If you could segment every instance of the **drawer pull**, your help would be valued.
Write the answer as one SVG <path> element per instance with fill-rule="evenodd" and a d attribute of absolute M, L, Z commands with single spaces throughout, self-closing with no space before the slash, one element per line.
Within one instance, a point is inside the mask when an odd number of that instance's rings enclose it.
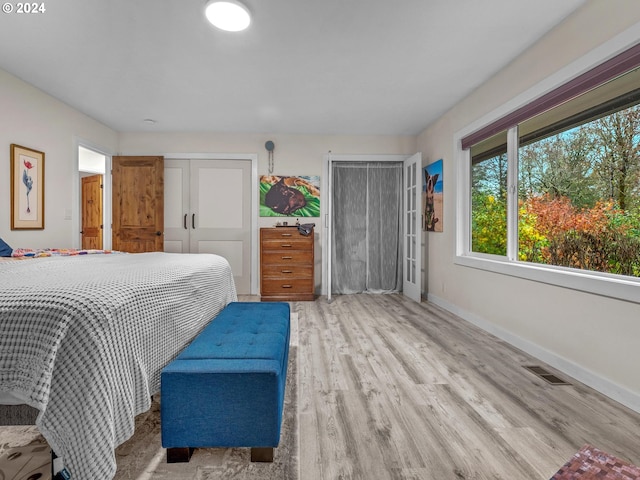
<path fill-rule="evenodd" d="M 282 233 L 282 236 L 285 237 L 290 237 L 293 235 L 290 233 Z"/>
<path fill-rule="evenodd" d="M 281 273 L 288 274 L 293 273 L 293 271 L 289 270 L 282 270 Z"/>
<path fill-rule="evenodd" d="M 285 285 L 282 285 L 282 288 L 292 288 L 292 285 L 288 285 L 289 284 Z"/>
<path fill-rule="evenodd" d="M 290 256 L 282 256 L 281 258 L 284 260 L 289 260 L 293 258 Z"/>
<path fill-rule="evenodd" d="M 290 248 L 293 246 L 290 244 L 282 244 L 281 247 L 284 248 Z"/>

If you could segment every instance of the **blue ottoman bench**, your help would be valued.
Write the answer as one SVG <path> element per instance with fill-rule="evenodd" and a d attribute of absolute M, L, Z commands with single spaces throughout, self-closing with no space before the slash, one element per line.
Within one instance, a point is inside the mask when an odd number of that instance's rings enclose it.
<path fill-rule="evenodd" d="M 288 303 L 233 302 L 226 306 L 198 336 L 170 363 L 161 371 L 161 422 L 162 446 L 167 449 L 168 463 L 188 461 L 195 447 L 251 447 L 251 461 L 273 461 L 274 448 L 279 445 L 288 359 L 290 328 L 290 309 Z"/>

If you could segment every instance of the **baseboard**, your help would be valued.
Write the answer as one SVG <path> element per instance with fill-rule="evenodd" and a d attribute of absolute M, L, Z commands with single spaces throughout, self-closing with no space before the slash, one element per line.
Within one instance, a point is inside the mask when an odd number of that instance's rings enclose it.
<path fill-rule="evenodd" d="M 490 322 L 485 319 L 463 309 L 435 295 L 429 294 L 426 300 L 458 316 L 464 320 L 501 339 L 518 348 L 562 372 L 640 414 L 640 395 L 625 388 L 573 362 L 550 351 L 539 345 L 522 338 L 505 329 Z"/>

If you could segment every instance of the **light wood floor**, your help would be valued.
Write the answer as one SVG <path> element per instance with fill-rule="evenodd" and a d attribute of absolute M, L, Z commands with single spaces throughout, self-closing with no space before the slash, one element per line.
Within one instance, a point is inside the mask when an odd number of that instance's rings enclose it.
<path fill-rule="evenodd" d="M 640 415 L 565 376 L 572 386 L 552 386 L 525 369 L 524 365 L 546 365 L 458 318 L 428 303 L 417 304 L 397 295 L 350 295 L 335 297 L 331 305 L 323 297 L 314 302 L 296 302 L 291 305 L 299 316 L 299 360 L 300 478 L 304 480 L 383 479 L 458 480 L 462 479 L 547 480 L 584 444 L 588 443 L 640 466 Z"/>

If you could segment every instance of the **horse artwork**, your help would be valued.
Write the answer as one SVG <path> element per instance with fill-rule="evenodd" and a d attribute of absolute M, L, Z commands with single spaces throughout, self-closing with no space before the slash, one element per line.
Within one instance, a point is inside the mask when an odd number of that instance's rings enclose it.
<path fill-rule="evenodd" d="M 443 197 L 442 182 L 443 178 L 442 167 L 442 159 L 431 164 L 424 168 L 424 174 L 423 197 L 424 202 L 423 223 L 423 231 L 443 232 L 443 227 L 442 219 L 443 213 Z"/>

